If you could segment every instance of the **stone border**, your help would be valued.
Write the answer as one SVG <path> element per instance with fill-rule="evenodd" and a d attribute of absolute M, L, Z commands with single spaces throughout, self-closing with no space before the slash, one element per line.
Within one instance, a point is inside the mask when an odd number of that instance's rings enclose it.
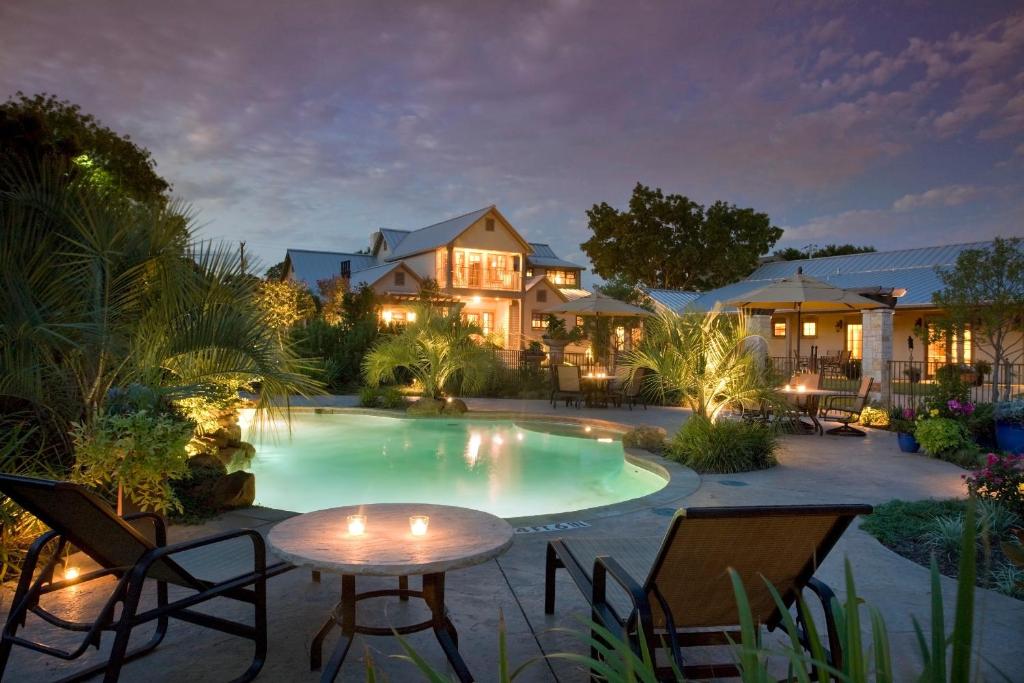
<path fill-rule="evenodd" d="M 514 527 L 535 526 L 577 520 L 594 520 L 627 514 L 656 507 L 678 507 L 677 502 L 699 490 L 702 478 L 693 470 L 673 461 L 641 449 L 624 447 L 625 459 L 628 463 L 663 477 L 668 481 L 663 488 L 645 496 L 603 506 L 572 511 L 530 516 L 502 518 Z M 359 414 L 400 419 L 458 420 L 475 419 L 498 420 L 517 420 L 567 425 L 591 426 L 616 434 L 624 434 L 635 427 L 630 425 L 596 418 L 579 417 L 571 415 L 559 416 L 526 412 L 477 410 L 459 414 L 444 414 L 436 416 L 411 416 L 396 410 L 361 408 L 301 406 L 289 408 L 292 412 L 320 414 Z"/>

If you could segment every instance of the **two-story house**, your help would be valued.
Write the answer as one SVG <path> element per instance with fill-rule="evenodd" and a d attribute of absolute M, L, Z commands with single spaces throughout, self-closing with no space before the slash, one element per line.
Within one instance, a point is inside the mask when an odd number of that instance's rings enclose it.
<path fill-rule="evenodd" d="M 383 320 L 401 322 L 414 316 L 412 304 L 425 280 L 434 279 L 442 292 L 460 304 L 463 316 L 479 325 L 487 335 L 496 335 L 507 348 L 520 348 L 543 333 L 547 315 L 538 311 L 557 302 L 572 300 L 588 293 L 580 288 L 582 266 L 560 259 L 548 245 L 528 243 L 494 205 L 415 230 L 379 229 L 371 234 L 367 253 L 330 252 L 289 249 L 286 255 L 284 277 L 305 282 L 316 293 L 318 282 L 339 276 L 349 282 L 349 288 L 372 287 L 380 299 Z M 566 320 L 570 328 L 577 322 Z"/>

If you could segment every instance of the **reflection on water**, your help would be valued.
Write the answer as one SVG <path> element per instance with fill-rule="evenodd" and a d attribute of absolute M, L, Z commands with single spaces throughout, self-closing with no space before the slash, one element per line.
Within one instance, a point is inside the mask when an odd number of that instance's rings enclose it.
<path fill-rule="evenodd" d="M 589 433 L 577 426 L 484 421 L 445 422 L 348 414 L 293 414 L 290 432 L 272 439 L 252 437 L 258 452 L 249 469 L 257 475 L 257 504 L 302 512 L 356 503 L 413 502 L 448 504 L 484 510 L 506 517 L 567 511 L 599 506 L 647 495 L 665 486 L 665 479 L 624 462 L 622 444 L 598 428 Z"/>

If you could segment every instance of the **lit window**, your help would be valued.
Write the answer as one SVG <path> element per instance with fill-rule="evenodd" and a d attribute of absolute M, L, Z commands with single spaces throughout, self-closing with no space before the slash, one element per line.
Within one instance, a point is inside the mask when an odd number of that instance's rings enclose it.
<path fill-rule="evenodd" d="M 806 320 L 802 322 L 802 337 L 809 338 L 817 336 L 817 324 L 816 320 Z"/>
<path fill-rule="evenodd" d="M 401 271 L 395 273 L 394 278 L 394 284 L 397 286 L 405 286 L 405 273 Z"/>
<path fill-rule="evenodd" d="M 773 323 L 773 336 L 777 338 L 782 338 L 786 337 L 787 331 L 787 323 L 784 321 L 777 321 Z"/>
<path fill-rule="evenodd" d="M 534 272 L 532 268 L 527 268 L 525 272 L 526 277 L 533 277 L 534 273 Z"/>
<path fill-rule="evenodd" d="M 538 289 L 536 295 L 536 299 L 538 303 L 543 303 L 547 301 L 547 290 L 542 289 Z"/>
<path fill-rule="evenodd" d="M 863 328 L 861 323 L 850 323 L 846 325 L 846 348 L 850 353 L 852 359 L 862 359 L 863 345 Z"/>
<path fill-rule="evenodd" d="M 531 329 L 538 330 L 546 329 L 548 324 L 547 315 L 542 313 L 534 312 L 531 317 Z"/>

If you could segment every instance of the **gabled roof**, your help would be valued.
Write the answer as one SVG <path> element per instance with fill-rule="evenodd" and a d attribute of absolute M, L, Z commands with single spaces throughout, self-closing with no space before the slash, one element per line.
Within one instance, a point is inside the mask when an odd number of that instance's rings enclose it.
<path fill-rule="evenodd" d="M 573 301 L 588 296 L 590 296 L 591 292 L 585 289 L 567 288 L 560 288 L 561 293 L 565 296 L 568 301 Z"/>
<path fill-rule="evenodd" d="M 394 260 L 411 256 L 449 244 L 475 223 L 490 212 L 494 212 L 505 224 L 509 225 L 494 205 L 485 207 L 408 233 L 388 255 L 388 260 Z M 513 234 L 528 248 L 528 244 L 512 229 Z"/>
<path fill-rule="evenodd" d="M 959 254 L 968 249 L 985 249 L 991 246 L 991 242 L 970 243 L 938 246 L 787 261 L 776 261 L 763 264 L 746 279 L 702 294 L 692 302 L 692 307 L 702 310 L 710 310 L 717 302 L 723 304 L 777 279 L 794 275 L 801 267 L 804 274 L 823 280 L 837 287 L 854 290 L 879 287 L 906 290 L 897 300 L 896 308 L 931 305 L 932 293 L 941 290 L 943 286 L 935 268 L 953 266 Z"/>
<path fill-rule="evenodd" d="M 582 289 L 560 287 L 552 282 L 546 275 L 538 275 L 528 279 L 525 284 L 525 291 L 529 291 L 538 284 L 543 281 L 547 283 L 550 289 L 554 290 L 563 300 L 568 302 L 591 295 L 589 291 Z"/>
<path fill-rule="evenodd" d="M 418 282 L 422 281 L 417 275 L 402 262 L 390 262 L 351 273 L 350 289 L 355 290 L 365 285 L 372 286 L 381 279 L 396 270 L 401 269 L 414 278 Z"/>
<path fill-rule="evenodd" d="M 294 279 L 303 282 L 311 288 L 315 289 L 318 281 L 331 278 L 340 275 L 341 262 L 346 260 L 350 261 L 352 271 L 362 270 L 376 265 L 376 260 L 372 255 L 297 249 L 287 249 L 286 258 L 291 264 Z"/>
<path fill-rule="evenodd" d="M 584 269 L 582 266 L 560 258 L 548 244 L 530 242 L 529 244 L 533 251 L 526 259 L 527 264 L 540 267 L 548 268 Z"/>
<path fill-rule="evenodd" d="M 700 292 L 682 290 L 662 289 L 654 289 L 642 288 L 642 291 L 654 302 L 656 306 L 664 308 L 677 313 L 681 313 L 689 307 L 692 302 L 700 296 Z"/>
<path fill-rule="evenodd" d="M 389 229 L 381 228 L 380 232 L 389 250 L 393 251 L 398 245 L 410 232 L 406 230 Z"/>

